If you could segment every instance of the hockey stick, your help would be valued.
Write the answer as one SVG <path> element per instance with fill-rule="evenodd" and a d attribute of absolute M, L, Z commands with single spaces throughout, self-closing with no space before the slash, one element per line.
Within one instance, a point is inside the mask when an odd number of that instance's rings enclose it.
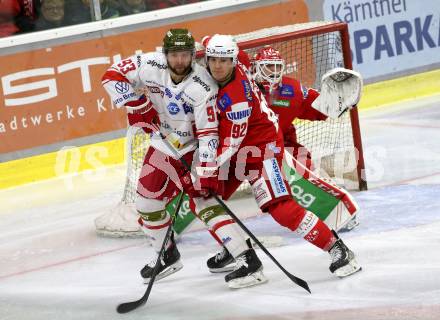
<path fill-rule="evenodd" d="M 164 239 L 154 267 L 152 276 L 148 284 L 148 286 L 143 296 L 138 300 L 130 302 L 122 303 L 117 306 L 117 312 L 121 314 L 127 313 L 144 305 L 147 301 L 149 297 L 154 282 L 159 269 L 161 257 L 165 249 L 166 244 L 171 236 L 172 232 L 172 228 L 175 218 L 179 211 L 184 198 L 184 194 L 185 193 L 181 192 L 176 207 L 174 214 L 171 217 L 171 222 L 168 228 Z"/>
<path fill-rule="evenodd" d="M 307 282 L 302 279 L 295 276 L 287 271 L 256 237 L 241 221 L 231 210 L 215 192 L 209 192 L 223 208 L 252 240 L 256 243 L 265 254 L 277 265 L 290 280 L 310 293 L 311 293 Z M 167 146 L 174 154 L 180 161 L 189 172 L 191 172 L 191 167 L 186 160 L 182 158 L 178 152 L 173 148 L 163 134 L 159 132 L 162 139 Z"/>

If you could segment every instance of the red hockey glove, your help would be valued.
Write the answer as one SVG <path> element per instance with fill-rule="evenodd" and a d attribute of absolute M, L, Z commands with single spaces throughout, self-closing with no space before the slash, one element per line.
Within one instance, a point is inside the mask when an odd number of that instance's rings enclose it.
<path fill-rule="evenodd" d="M 142 95 L 139 100 L 133 101 L 128 102 L 125 106 L 127 110 L 127 114 L 128 120 L 130 126 L 142 127 L 145 132 L 148 133 L 159 130 L 154 120 L 157 120 L 157 111 L 153 107 L 153 105 L 149 99 Z"/>
<path fill-rule="evenodd" d="M 189 171 L 184 171 L 183 174 L 179 174 L 180 179 L 183 189 L 183 190 L 189 197 L 194 198 L 201 198 L 199 197 L 205 198 L 209 196 L 209 191 L 205 189 L 201 189 L 200 187 L 200 183 L 198 178 L 196 182 L 193 181 L 193 177 Z"/>
<path fill-rule="evenodd" d="M 202 192 L 206 192 L 208 195 L 212 192 L 217 193 L 219 187 L 218 176 L 218 168 L 215 162 L 211 163 L 203 162 L 205 163 L 201 163 L 199 167 L 196 167 L 197 176 L 197 180 L 196 186 L 199 185 Z"/>

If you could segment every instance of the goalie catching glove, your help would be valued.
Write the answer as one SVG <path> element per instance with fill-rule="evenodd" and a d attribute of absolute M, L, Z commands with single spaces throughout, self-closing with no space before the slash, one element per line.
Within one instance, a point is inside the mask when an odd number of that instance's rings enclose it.
<path fill-rule="evenodd" d="M 355 106 L 360 100 L 363 83 L 361 75 L 355 71 L 343 68 L 334 68 L 323 75 L 321 85 L 320 95 L 312 102 L 312 107 L 331 118 L 338 118 L 347 110 L 349 110 Z"/>

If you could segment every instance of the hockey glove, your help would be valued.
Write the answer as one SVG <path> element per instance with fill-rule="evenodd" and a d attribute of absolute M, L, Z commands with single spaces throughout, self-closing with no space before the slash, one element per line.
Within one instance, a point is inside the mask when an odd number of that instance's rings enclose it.
<path fill-rule="evenodd" d="M 191 198 L 205 198 L 209 197 L 211 192 L 217 191 L 218 181 L 217 175 L 212 171 L 210 176 L 199 176 L 195 177 L 189 171 L 185 170 L 182 174 L 179 174 L 183 189 Z"/>
<path fill-rule="evenodd" d="M 322 79 L 320 95 L 312 102 L 312 107 L 324 114 L 335 119 L 342 115 L 345 111 L 349 110 L 358 103 L 360 98 L 363 84 L 361 75 L 357 72 L 352 70 L 341 68 L 334 68 L 323 75 Z"/>
<path fill-rule="evenodd" d="M 152 104 L 150 100 L 143 95 L 139 100 L 131 101 L 126 103 L 125 106 L 127 110 L 127 114 L 128 120 L 130 126 L 142 127 L 145 132 L 148 133 L 159 130 L 156 124 L 157 120 L 157 113 Z"/>

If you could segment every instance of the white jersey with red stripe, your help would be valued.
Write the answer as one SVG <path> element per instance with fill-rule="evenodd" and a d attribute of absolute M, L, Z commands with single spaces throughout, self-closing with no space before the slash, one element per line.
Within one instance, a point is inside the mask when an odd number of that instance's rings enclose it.
<path fill-rule="evenodd" d="M 214 111 L 218 88 L 215 82 L 204 68 L 195 63 L 192 64 L 192 71 L 180 83 L 176 84 L 172 81 L 167 64 L 166 56 L 159 52 L 151 52 L 145 54 L 135 55 L 112 65 L 104 75 L 102 79 L 104 87 L 111 97 L 113 104 L 119 107 L 140 98 L 137 92 L 141 89 L 147 89 L 150 99 L 158 113 L 160 124 L 160 131 L 179 151 L 182 155 L 197 148 L 198 138 L 200 145 L 201 162 L 214 161 L 218 144 L 218 124 L 215 115 L 211 115 Z M 171 156 L 175 157 L 163 143 L 162 139 L 153 133 L 151 141 L 153 147 Z"/>

